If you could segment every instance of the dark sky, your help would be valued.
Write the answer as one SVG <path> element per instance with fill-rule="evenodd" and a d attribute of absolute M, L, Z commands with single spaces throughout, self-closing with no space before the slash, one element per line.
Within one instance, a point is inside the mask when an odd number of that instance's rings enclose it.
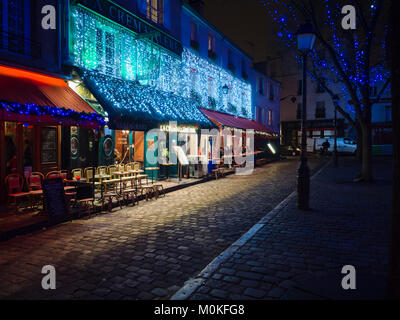
<path fill-rule="evenodd" d="M 276 38 L 273 26 L 272 18 L 269 16 L 268 12 L 259 0 L 203 0 L 205 4 L 204 11 L 204 17 L 208 20 L 239 47 L 248 54 L 253 57 L 255 62 L 265 60 L 267 56 L 275 57 L 278 54 L 276 45 L 280 43 Z"/>

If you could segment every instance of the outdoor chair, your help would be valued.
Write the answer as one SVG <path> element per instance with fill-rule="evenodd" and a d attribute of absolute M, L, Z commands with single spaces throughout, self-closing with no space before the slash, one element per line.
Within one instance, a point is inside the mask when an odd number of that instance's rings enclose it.
<path fill-rule="evenodd" d="M 83 178 L 83 174 L 82 169 L 78 168 L 71 170 L 73 180 L 77 180 L 79 179 L 76 177 L 80 177 L 78 178 L 84 180 Z"/>
<path fill-rule="evenodd" d="M 46 174 L 46 179 L 51 179 L 62 178 L 60 171 L 51 171 Z"/>
<path fill-rule="evenodd" d="M 18 211 L 18 202 L 17 200 L 31 197 L 29 192 L 22 192 L 24 183 L 24 180 L 21 174 L 15 173 L 6 176 L 5 181 L 6 188 L 7 194 L 7 206 L 9 205 L 11 200 L 13 200 L 13 204 L 16 208 Z"/>
<path fill-rule="evenodd" d="M 27 187 L 29 191 L 30 195 L 30 201 L 31 207 L 32 209 L 36 206 L 35 205 L 39 204 L 43 196 L 42 185 L 44 179 L 44 175 L 42 173 L 38 172 L 31 172 L 29 176 L 26 179 Z"/>

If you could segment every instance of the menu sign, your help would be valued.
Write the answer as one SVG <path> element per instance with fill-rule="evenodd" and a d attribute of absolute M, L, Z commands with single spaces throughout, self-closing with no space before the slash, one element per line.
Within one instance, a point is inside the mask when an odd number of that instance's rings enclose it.
<path fill-rule="evenodd" d="M 64 187 L 63 182 L 61 178 L 57 178 L 55 179 L 47 179 L 43 181 L 43 195 L 44 207 L 48 215 L 50 221 L 61 220 L 66 217 L 67 217 L 69 213 L 66 201 Z"/>
<path fill-rule="evenodd" d="M 57 161 L 57 132 L 55 127 L 43 127 L 42 129 L 42 133 L 41 142 L 42 140 L 41 149 L 41 162 L 42 164 L 51 163 L 56 163 Z"/>

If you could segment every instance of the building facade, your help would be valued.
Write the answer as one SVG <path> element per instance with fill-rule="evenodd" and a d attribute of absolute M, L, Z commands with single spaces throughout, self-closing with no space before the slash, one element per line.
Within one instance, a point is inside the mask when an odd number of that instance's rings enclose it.
<path fill-rule="evenodd" d="M 281 66 L 278 70 L 274 70 L 277 79 L 281 84 L 280 120 L 281 124 L 281 144 L 287 146 L 291 145 L 296 146 L 300 144 L 301 128 L 302 96 L 302 75 L 301 66 L 290 56 L 283 56 L 273 62 Z M 307 77 L 307 136 L 310 138 L 330 138 L 334 136 L 334 117 L 335 107 L 329 94 L 324 91 L 323 87 L 314 81 L 309 77 Z M 338 137 L 344 137 L 346 125 L 343 117 L 338 111 L 337 115 L 338 123 Z M 339 104 L 343 104 L 347 99 L 339 95 Z M 340 92 L 338 87 L 337 92 Z"/>

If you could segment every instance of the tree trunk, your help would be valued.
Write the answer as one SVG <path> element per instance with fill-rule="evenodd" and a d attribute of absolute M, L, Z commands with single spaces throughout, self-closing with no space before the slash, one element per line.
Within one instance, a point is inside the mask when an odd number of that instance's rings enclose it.
<path fill-rule="evenodd" d="M 357 123 L 355 127 L 357 136 L 357 142 L 356 159 L 361 162 L 362 160 L 362 131 L 359 124 Z"/>
<path fill-rule="evenodd" d="M 368 120 L 364 120 L 364 121 L 361 126 L 362 135 L 361 139 L 362 143 L 362 172 L 361 172 L 363 180 L 366 182 L 371 182 L 372 180 L 372 157 L 371 134 L 371 128 Z"/>

